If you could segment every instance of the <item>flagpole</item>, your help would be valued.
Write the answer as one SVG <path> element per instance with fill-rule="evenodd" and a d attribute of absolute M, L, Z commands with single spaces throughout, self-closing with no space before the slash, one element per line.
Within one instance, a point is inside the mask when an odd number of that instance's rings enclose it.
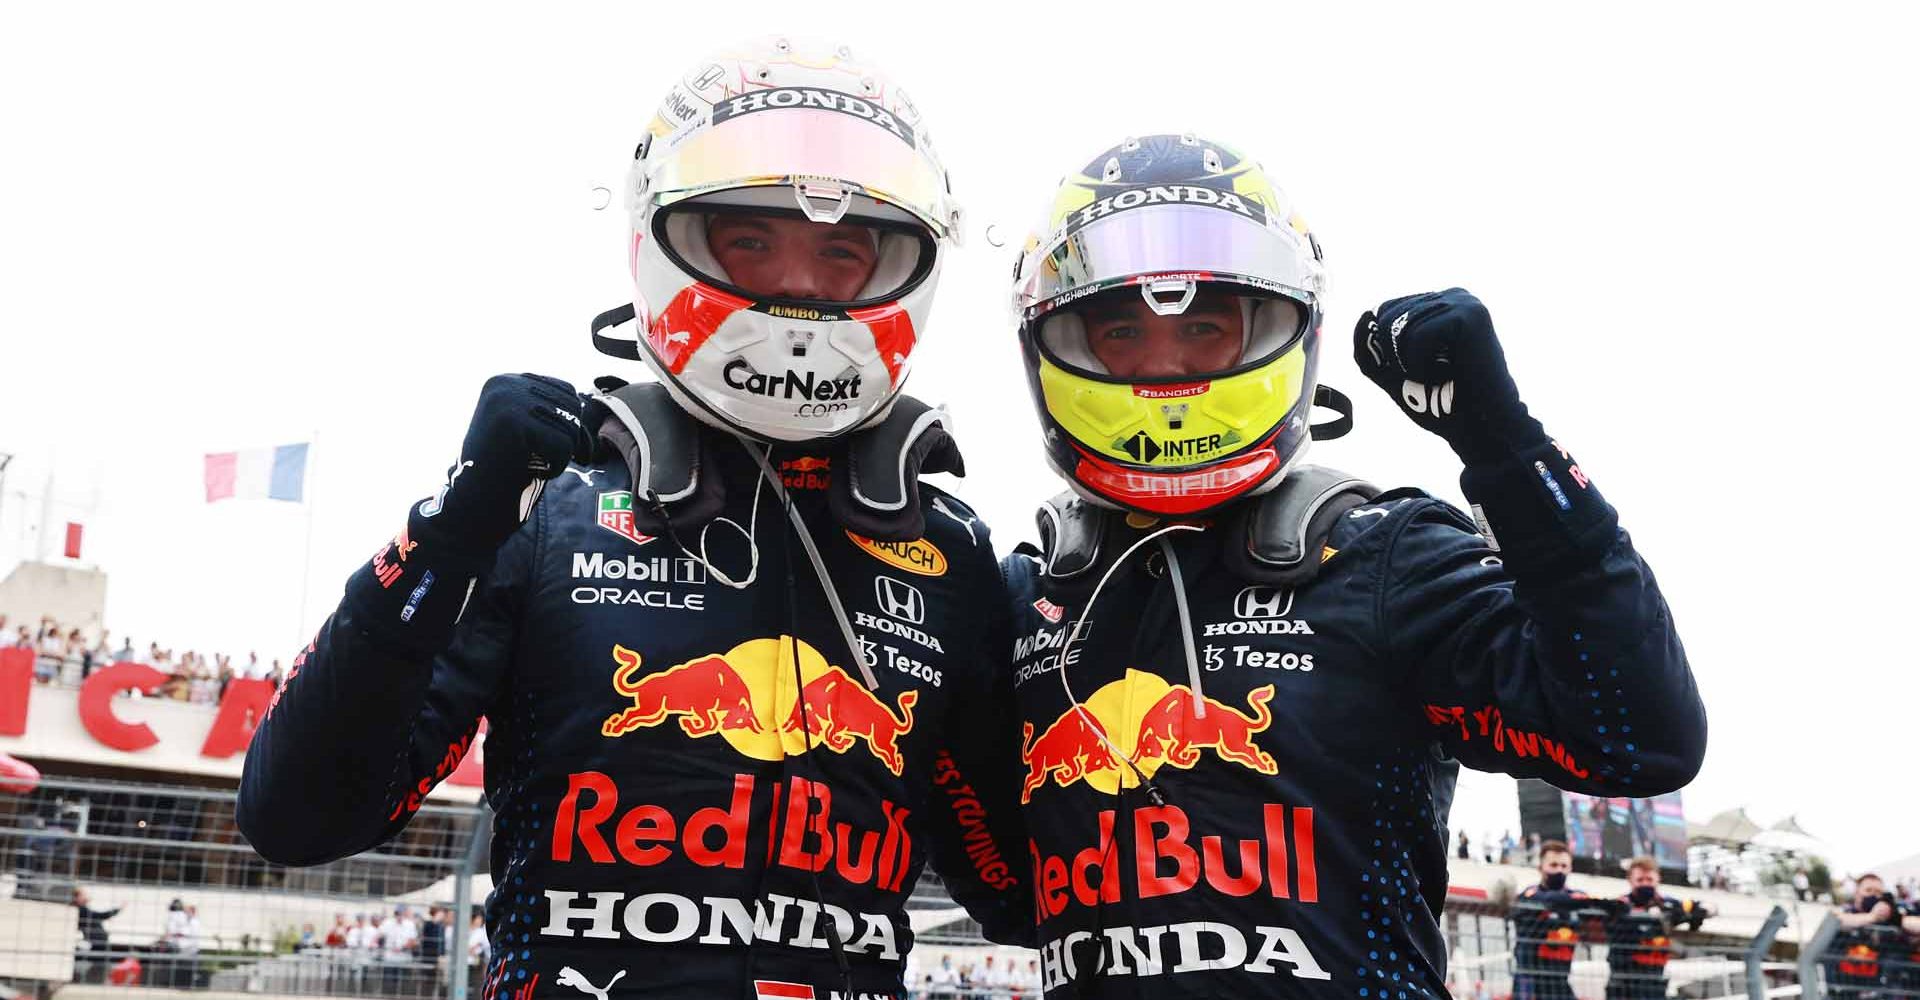
<path fill-rule="evenodd" d="M 307 454 L 307 466 L 303 480 L 306 494 L 306 511 L 307 521 L 300 587 L 300 595 L 296 618 L 296 639 L 293 647 L 296 656 L 307 640 L 305 630 L 309 596 L 313 542 L 314 511 L 317 501 L 316 481 L 314 473 L 317 469 L 318 444 L 319 432 L 317 427 L 311 436 Z"/>

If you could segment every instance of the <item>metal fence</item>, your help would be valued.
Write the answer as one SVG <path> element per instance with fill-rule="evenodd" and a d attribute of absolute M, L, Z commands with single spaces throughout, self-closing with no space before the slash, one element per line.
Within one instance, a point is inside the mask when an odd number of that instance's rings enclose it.
<path fill-rule="evenodd" d="M 1767 1000 L 1800 994 L 1793 946 L 1777 938 L 1788 917 L 1778 906 L 1755 936 L 1745 939 L 1689 930 L 1651 917 L 1627 914 L 1605 905 L 1556 909 L 1519 903 L 1510 908 L 1487 905 L 1450 905 L 1443 919 L 1450 950 L 1449 987 L 1459 1000 L 1654 1000 L 1671 996 L 1693 1000 Z"/>
<path fill-rule="evenodd" d="M 484 812 L 476 807 L 425 805 L 401 835 L 376 850 L 323 866 L 295 869 L 267 863 L 251 850 L 237 830 L 232 790 L 46 778 L 32 794 L 0 798 L 0 982 L 43 998 L 60 986 L 153 986 L 203 990 L 392 997 L 464 996 L 469 950 L 470 887 Z"/>
<path fill-rule="evenodd" d="M 484 933 L 470 930 L 475 875 L 484 873 L 488 813 L 480 806 L 427 805 L 397 838 L 368 853 L 319 867 L 287 868 L 261 860 L 238 833 L 232 790 L 48 778 L 32 794 L 0 798 L 0 985 L 43 999 L 59 989 L 64 1000 L 103 1000 L 120 986 L 154 986 L 222 992 L 464 1000 L 484 958 Z M 1843 932 L 1832 919 L 1782 935 L 1783 910 L 1743 938 L 1716 932 L 1711 918 L 1697 931 L 1660 926 L 1621 928 L 1617 912 L 1595 909 L 1550 916 L 1491 903 L 1450 904 L 1441 921 L 1449 948 L 1448 984 L 1457 1000 L 1778 1000 L 1801 995 L 1838 1000 L 1920 1000 L 1920 939 L 1888 927 Z M 917 941 L 907 976 L 911 997 L 1037 998 L 1037 953 L 991 946 L 929 872 L 908 901 Z"/>

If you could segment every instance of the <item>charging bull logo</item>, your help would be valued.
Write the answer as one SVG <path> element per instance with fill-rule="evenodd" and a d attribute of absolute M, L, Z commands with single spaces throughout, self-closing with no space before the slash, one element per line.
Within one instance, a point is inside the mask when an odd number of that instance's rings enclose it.
<path fill-rule="evenodd" d="M 1868 944 L 1856 943 L 1846 949 L 1842 959 L 1838 964 L 1838 969 L 1843 975 L 1859 977 L 1876 977 L 1879 973 L 1879 952 Z"/>
<path fill-rule="evenodd" d="M 1535 951 L 1540 959 L 1553 963 L 1569 963 L 1573 961 L 1578 938 L 1576 933 L 1572 928 L 1561 926 L 1549 930 Z"/>
<path fill-rule="evenodd" d="M 1632 953 L 1629 958 L 1633 964 L 1654 968 L 1664 968 L 1668 963 L 1671 956 L 1671 939 L 1665 935 L 1657 935 L 1642 940 L 1641 949 Z"/>
<path fill-rule="evenodd" d="M 821 746 L 843 755 L 860 742 L 897 777 L 906 767 L 898 739 L 911 732 L 918 691 L 907 690 L 896 696 L 897 712 L 804 641 L 785 636 L 750 640 L 723 653 L 700 656 L 662 671 L 646 674 L 642 655 L 621 645 L 614 646 L 613 689 L 632 704 L 608 717 L 601 726 L 602 736 L 615 737 L 677 719 L 682 732 L 693 739 L 718 735 L 740 754 L 771 762 Z"/>
<path fill-rule="evenodd" d="M 1163 764 L 1189 770 L 1203 758 L 1202 750 L 1211 749 L 1218 758 L 1270 776 L 1278 771 L 1276 759 L 1256 745 L 1252 737 L 1270 727 L 1273 717 L 1268 707 L 1276 688 L 1267 684 L 1248 693 L 1250 714 L 1143 671 L 1129 669 L 1123 678 L 1103 686 L 1080 706 L 1070 709 L 1036 738 L 1032 722 L 1023 726 L 1022 760 L 1028 767 L 1021 795 L 1024 804 L 1049 777 L 1061 788 L 1083 780 L 1099 791 L 1111 793 L 1151 777 Z"/>

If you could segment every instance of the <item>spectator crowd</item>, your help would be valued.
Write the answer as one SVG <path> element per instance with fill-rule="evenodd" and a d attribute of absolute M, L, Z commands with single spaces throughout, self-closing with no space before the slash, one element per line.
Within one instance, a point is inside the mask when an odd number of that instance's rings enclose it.
<path fill-rule="evenodd" d="M 17 624 L 10 628 L 6 616 L 0 614 L 0 648 L 25 648 L 35 651 L 35 681 L 42 684 L 77 687 L 94 671 L 115 662 L 133 662 L 153 668 L 169 676 L 156 696 L 198 704 L 217 704 L 233 679 L 266 679 L 277 685 L 284 674 L 279 659 L 264 663 L 257 653 L 249 652 L 244 663 L 227 654 L 205 655 L 190 649 L 179 654 L 152 641 L 141 651 L 130 638 L 123 637 L 116 643 L 105 629 L 90 639 L 81 628 L 65 626 L 49 617 L 43 617 L 37 625 Z"/>
<path fill-rule="evenodd" d="M 923 966 L 920 949 L 909 954 L 903 977 L 910 1000 L 1039 1000 L 1041 993 L 1041 971 L 1038 959 L 1030 959 L 1024 964 L 987 954 L 978 961 L 964 960 L 956 965 L 953 953 L 941 953 Z"/>

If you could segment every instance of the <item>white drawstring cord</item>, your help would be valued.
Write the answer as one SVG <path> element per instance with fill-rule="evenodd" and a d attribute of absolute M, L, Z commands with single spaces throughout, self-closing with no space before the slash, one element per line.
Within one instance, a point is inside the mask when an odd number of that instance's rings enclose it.
<path fill-rule="evenodd" d="M 1145 544 L 1175 531 L 1202 531 L 1201 526 L 1185 524 L 1171 524 L 1143 536 L 1126 549 L 1106 570 L 1091 593 L 1084 609 L 1071 628 L 1059 655 L 1059 675 L 1064 692 L 1083 722 L 1115 759 L 1133 769 L 1140 785 L 1147 785 L 1146 778 L 1106 735 L 1102 728 L 1071 690 L 1066 674 L 1071 648 L 1081 638 L 1082 626 L 1090 620 L 1092 611 L 1100 593 L 1116 570 L 1137 550 Z M 1179 596 L 1180 606 L 1184 617 L 1184 596 Z"/>
<path fill-rule="evenodd" d="M 743 448 L 754 458 L 762 473 L 763 481 L 771 485 L 780 504 L 785 508 L 821 584 L 844 640 L 869 689 L 876 691 L 879 687 L 878 680 L 853 629 L 828 572 L 808 529 L 797 509 L 788 499 L 784 485 L 764 454 L 745 438 L 735 436 Z"/>
<path fill-rule="evenodd" d="M 753 584 L 757 577 L 759 554 L 756 538 L 758 508 L 763 482 L 757 482 L 751 506 L 749 526 L 744 529 L 735 521 L 724 516 L 718 516 L 702 527 L 698 539 L 698 554 L 688 550 L 674 537 L 675 545 L 691 559 L 698 563 L 723 584 L 733 589 L 742 590 Z M 707 532 L 717 523 L 725 523 L 741 533 L 748 543 L 750 555 L 750 565 L 746 580 L 735 581 L 711 562 L 707 550 Z"/>
<path fill-rule="evenodd" d="M 1206 704 L 1196 652 L 1189 611 L 1180 567 L 1170 542 L 1162 536 L 1159 540 L 1159 546 L 1167 562 L 1176 603 L 1183 641 L 1183 651 L 1187 662 L 1190 686 L 1195 697 L 1191 701 L 1195 719 L 1205 719 Z"/>

